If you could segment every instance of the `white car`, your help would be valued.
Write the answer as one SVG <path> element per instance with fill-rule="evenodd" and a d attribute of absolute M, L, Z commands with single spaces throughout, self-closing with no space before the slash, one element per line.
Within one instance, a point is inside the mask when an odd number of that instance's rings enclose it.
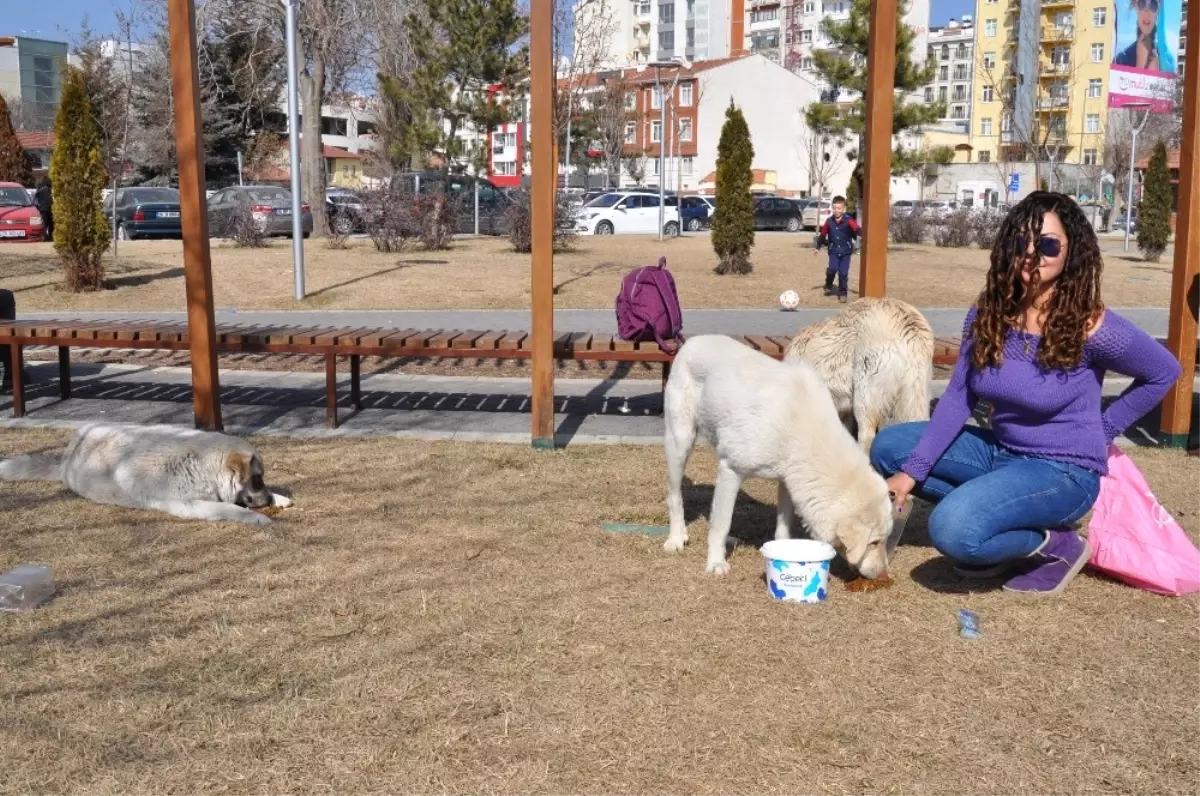
<path fill-rule="evenodd" d="M 624 234 L 657 234 L 660 208 L 658 195 L 646 193 L 613 192 L 602 195 L 583 206 L 579 212 L 576 229 L 579 234 L 603 235 Z M 673 237 L 679 234 L 680 228 L 677 197 L 666 197 L 663 230 L 664 234 Z"/>
<path fill-rule="evenodd" d="M 832 214 L 832 204 L 830 200 L 823 199 L 818 202 L 813 200 L 802 210 L 802 224 L 804 228 L 818 230 Z"/>

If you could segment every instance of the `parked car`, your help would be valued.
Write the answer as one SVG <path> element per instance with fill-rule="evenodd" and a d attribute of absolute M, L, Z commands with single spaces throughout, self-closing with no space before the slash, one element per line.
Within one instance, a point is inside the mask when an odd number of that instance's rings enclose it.
<path fill-rule="evenodd" d="M 249 212 L 254 221 L 269 235 L 292 236 L 292 196 L 289 190 L 273 186 L 261 185 L 229 186 L 219 191 L 208 200 L 208 213 L 210 233 L 217 236 L 228 236 L 232 231 L 238 213 Z M 307 238 L 314 227 L 310 205 L 302 204 L 302 235 Z"/>
<path fill-rule="evenodd" d="M 802 229 L 803 223 L 800 209 L 794 200 L 776 197 L 764 197 L 756 199 L 754 213 L 754 225 L 756 229 L 767 230 L 785 230 L 789 232 L 798 232 Z"/>
<path fill-rule="evenodd" d="M 178 189 L 162 187 L 131 187 L 118 189 L 115 194 L 116 216 L 117 225 L 116 234 L 119 240 L 132 240 L 143 237 L 165 237 L 182 238 L 180 199 Z M 111 228 L 114 208 L 113 196 L 110 195 L 103 205 L 103 212 Z"/>
<path fill-rule="evenodd" d="M 603 195 L 584 206 L 580 211 L 575 230 L 581 234 L 607 235 L 620 234 L 657 234 L 660 208 L 659 197 L 654 194 L 634 192 L 614 192 Z M 665 197 L 663 233 L 673 237 L 680 233 L 678 201 L 675 197 Z"/>
<path fill-rule="evenodd" d="M 0 182 L 0 241 L 38 242 L 43 240 L 45 232 L 43 219 L 24 187 L 18 182 Z"/>
<path fill-rule="evenodd" d="M 680 212 L 683 228 L 689 231 L 698 231 L 710 225 L 713 211 L 715 207 L 715 202 L 711 197 L 697 196 L 685 196 L 680 201 Z"/>
<path fill-rule="evenodd" d="M 828 199 L 821 199 L 819 200 L 811 200 L 802 212 L 802 227 L 806 229 L 818 230 L 832 214 L 832 202 Z"/>
<path fill-rule="evenodd" d="M 366 209 L 362 198 L 356 194 L 346 191 L 326 191 L 326 211 L 330 226 L 334 230 L 341 234 L 349 234 L 363 231 L 365 227 L 365 217 Z"/>
<path fill-rule="evenodd" d="M 390 191 L 395 195 L 419 192 L 423 194 L 433 194 L 445 191 L 454 203 L 458 215 L 458 234 L 473 234 L 475 230 L 475 218 L 474 195 L 476 181 L 479 186 L 479 233 L 485 235 L 506 235 L 509 231 L 507 211 L 512 201 L 509 194 L 487 179 L 458 174 L 447 175 L 439 171 L 411 172 L 398 175 L 390 182 Z"/>

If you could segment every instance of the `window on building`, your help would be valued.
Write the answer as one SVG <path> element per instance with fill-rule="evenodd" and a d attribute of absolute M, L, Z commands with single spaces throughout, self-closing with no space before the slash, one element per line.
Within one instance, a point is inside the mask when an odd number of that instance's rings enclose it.
<path fill-rule="evenodd" d="M 658 38 L 659 49 L 661 53 L 669 53 L 674 51 L 674 29 L 669 30 L 659 31 Z"/>
<path fill-rule="evenodd" d="M 637 103 L 636 92 L 627 92 L 625 98 L 625 106 L 627 110 L 632 110 L 636 109 Z"/>
<path fill-rule="evenodd" d="M 680 102 L 681 106 L 688 107 L 692 106 L 693 102 L 693 85 L 691 82 L 687 82 L 680 85 Z"/>
<path fill-rule="evenodd" d="M 493 173 L 498 176 L 516 176 L 516 161 L 499 161 L 493 163 Z"/>
<path fill-rule="evenodd" d="M 342 169 L 342 174 L 345 179 L 354 179 L 357 174 L 357 167 L 353 165 L 344 165 Z"/>
<path fill-rule="evenodd" d="M 801 43 L 811 43 L 813 36 L 813 30 L 806 29 L 801 31 Z"/>
<path fill-rule="evenodd" d="M 964 64 L 955 65 L 954 72 L 954 80 L 967 80 L 969 75 L 968 66 Z"/>
<path fill-rule="evenodd" d="M 507 133 L 506 143 L 508 147 L 516 148 L 517 144 L 517 135 L 515 131 Z"/>
<path fill-rule="evenodd" d="M 993 118 L 983 118 L 980 122 L 980 134 L 984 136 L 989 136 L 993 135 Z"/>
<path fill-rule="evenodd" d="M 994 69 L 996 65 L 996 54 L 993 52 L 986 52 L 983 57 L 983 67 L 986 69 Z"/>
<path fill-rule="evenodd" d="M 993 37 L 997 35 L 997 28 L 998 30 L 997 20 L 993 18 L 985 21 L 985 35 L 989 37 Z"/>
<path fill-rule="evenodd" d="M 949 78 L 949 67 L 944 65 L 939 68 L 939 81 L 947 81 Z"/>
<path fill-rule="evenodd" d="M 681 117 L 679 120 L 679 131 L 678 135 L 680 141 L 692 141 L 693 130 L 692 119 L 689 117 Z"/>
<path fill-rule="evenodd" d="M 662 141 L 662 124 L 661 120 L 653 120 L 651 126 L 651 142 L 658 143 Z"/>
<path fill-rule="evenodd" d="M 1011 116 L 1007 115 L 1003 115 L 1001 118 L 1001 132 L 1006 133 L 1011 132 L 1012 126 L 1012 121 Z"/>
<path fill-rule="evenodd" d="M 941 60 L 945 61 L 950 59 L 950 50 L 949 45 L 943 44 L 941 47 Z"/>
<path fill-rule="evenodd" d="M 954 105 L 951 109 L 951 118 L 959 120 L 966 118 L 965 106 L 961 105 Z"/>
<path fill-rule="evenodd" d="M 1102 79 L 1097 78 L 1093 79 L 1089 79 L 1087 98 L 1098 98 L 1102 97 L 1103 88 L 1102 85 Z"/>
<path fill-rule="evenodd" d="M 673 23 L 675 19 L 675 10 L 673 2 L 659 4 L 659 23 Z"/>
<path fill-rule="evenodd" d="M 924 90 L 924 99 L 926 103 L 932 103 L 934 98 L 934 91 L 933 87 L 926 87 Z"/>
<path fill-rule="evenodd" d="M 751 22 L 759 22 L 770 21 L 778 19 L 780 9 L 776 8 L 762 9 L 756 10 L 751 12 Z"/>
<path fill-rule="evenodd" d="M 811 1 L 805 3 L 804 8 L 804 14 L 811 14 L 815 13 L 815 9 L 816 3 Z"/>
<path fill-rule="evenodd" d="M 654 158 L 650 160 L 651 166 L 651 174 L 654 176 L 658 176 L 660 172 L 660 162 L 658 158 Z M 658 207 L 658 200 L 655 196 L 653 206 Z M 647 203 L 642 205 L 645 206 L 651 206 Z"/>
<path fill-rule="evenodd" d="M 627 144 L 636 144 L 637 130 L 637 123 L 633 121 L 626 122 L 625 128 L 624 143 Z"/>
<path fill-rule="evenodd" d="M 1085 131 L 1088 133 L 1100 133 L 1100 114 L 1087 114 L 1085 120 Z"/>
<path fill-rule="evenodd" d="M 961 43 L 957 45 L 955 52 L 955 59 L 963 59 L 967 57 L 967 49 L 965 44 Z"/>
<path fill-rule="evenodd" d="M 956 102 L 961 102 L 966 100 L 967 95 L 966 86 L 961 84 L 954 86 L 952 98 Z"/>
<path fill-rule="evenodd" d="M 1098 165 L 1098 151 L 1095 149 L 1084 149 L 1083 162 L 1084 165 Z"/>
<path fill-rule="evenodd" d="M 994 101 L 994 87 L 990 85 L 985 85 L 982 89 L 982 101 L 989 103 Z"/>
<path fill-rule="evenodd" d="M 662 96 L 663 96 L 661 87 L 656 86 L 649 89 L 650 99 L 650 107 L 656 110 L 662 108 Z"/>
<path fill-rule="evenodd" d="M 682 158 L 680 168 L 682 176 L 690 176 L 693 174 L 694 160 L 691 156 Z"/>
<path fill-rule="evenodd" d="M 939 102 L 946 102 L 948 98 L 948 90 L 946 86 L 942 86 L 938 88 L 938 98 Z"/>
<path fill-rule="evenodd" d="M 989 150 L 981 150 L 978 154 L 978 162 L 983 163 L 990 163 L 990 154 L 991 154 Z"/>
<path fill-rule="evenodd" d="M 1107 8 L 1102 6 L 1100 7 L 1095 7 L 1093 11 L 1093 25 L 1099 27 L 1105 26 L 1106 24 Z"/>
<path fill-rule="evenodd" d="M 810 71 L 813 69 L 813 61 L 811 57 L 804 57 L 801 63 L 802 69 Z"/>
<path fill-rule="evenodd" d="M 1093 63 L 1104 63 L 1104 43 L 1093 43 L 1091 46 L 1091 59 Z"/>

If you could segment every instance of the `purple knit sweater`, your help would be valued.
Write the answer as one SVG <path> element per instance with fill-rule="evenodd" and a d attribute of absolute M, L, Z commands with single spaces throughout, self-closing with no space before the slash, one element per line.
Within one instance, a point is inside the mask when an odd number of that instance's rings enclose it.
<path fill-rule="evenodd" d="M 975 369 L 971 362 L 972 346 L 971 329 L 977 310 L 973 307 L 966 316 L 958 360 L 948 387 L 936 406 L 927 430 L 901 469 L 918 481 L 923 481 L 963 428 L 979 399 L 993 406 L 992 429 L 999 444 L 1012 452 L 1076 464 L 1102 474 L 1107 473 L 1107 446 L 1120 434 L 1155 407 L 1181 374 L 1180 365 L 1162 345 L 1115 312 L 1107 311 L 1101 325 L 1085 343 L 1081 365 L 1070 371 L 1046 371 L 1035 361 L 1042 337 L 1011 330 L 1006 335 L 1003 360 L 998 368 Z M 1133 384 L 1104 412 L 1101 408 L 1101 388 L 1106 370 L 1133 377 Z"/>

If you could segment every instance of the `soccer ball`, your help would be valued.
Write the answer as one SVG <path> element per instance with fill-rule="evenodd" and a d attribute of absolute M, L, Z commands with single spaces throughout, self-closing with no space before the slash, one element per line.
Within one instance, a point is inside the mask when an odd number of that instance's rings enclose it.
<path fill-rule="evenodd" d="M 779 303 L 782 310 L 789 311 L 793 311 L 798 307 L 800 299 L 796 291 L 792 290 L 786 290 L 779 296 Z"/>

